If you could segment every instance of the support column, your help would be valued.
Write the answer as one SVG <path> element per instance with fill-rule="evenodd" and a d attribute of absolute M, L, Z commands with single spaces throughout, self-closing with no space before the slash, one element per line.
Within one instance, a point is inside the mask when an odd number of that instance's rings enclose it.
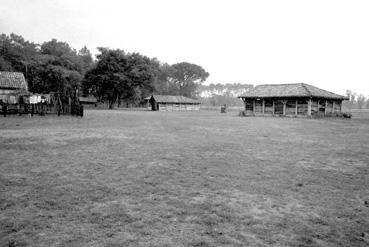
<path fill-rule="evenodd" d="M 296 104 L 295 113 L 296 117 L 298 114 L 298 100 L 296 100 Z"/>
<path fill-rule="evenodd" d="M 256 104 L 255 103 L 255 99 L 253 99 L 253 113 L 255 116 L 255 110 Z"/>
<path fill-rule="evenodd" d="M 342 110 L 342 100 L 339 104 L 339 111 L 341 114 Z"/>
<path fill-rule="evenodd" d="M 264 116 L 265 110 L 265 101 L 263 98 L 262 103 L 262 113 Z"/>
<path fill-rule="evenodd" d="M 285 101 L 282 101 L 283 105 L 283 116 L 287 115 L 286 114 L 286 105 L 287 101 L 283 100 Z"/>
<path fill-rule="evenodd" d="M 308 104 L 308 110 L 307 115 L 310 116 L 311 116 L 311 114 L 312 102 L 310 98 L 307 102 Z"/>
<path fill-rule="evenodd" d="M 275 102 L 273 99 L 272 104 L 272 114 L 274 117 L 275 113 Z"/>
<path fill-rule="evenodd" d="M 332 106 L 332 113 L 335 113 L 335 101 L 333 99 Z"/>
<path fill-rule="evenodd" d="M 320 114 L 320 100 L 318 100 L 317 103 L 317 114 Z"/>
<path fill-rule="evenodd" d="M 325 109 L 324 114 L 327 115 L 327 109 L 328 103 L 326 99 L 325 104 Z"/>

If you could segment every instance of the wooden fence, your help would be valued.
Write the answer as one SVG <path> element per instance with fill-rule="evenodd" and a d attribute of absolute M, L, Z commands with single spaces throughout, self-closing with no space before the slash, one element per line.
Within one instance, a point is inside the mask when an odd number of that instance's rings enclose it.
<path fill-rule="evenodd" d="M 51 114 L 64 115 L 83 116 L 83 112 L 84 110 L 83 105 L 79 104 L 63 104 L 62 106 L 58 105 L 54 105 L 48 104 L 41 103 L 37 104 L 1 104 L 0 109 L 1 114 L 5 117 L 10 114 L 15 114 L 22 115 L 26 114 L 31 116 L 38 115 L 42 116 Z"/>

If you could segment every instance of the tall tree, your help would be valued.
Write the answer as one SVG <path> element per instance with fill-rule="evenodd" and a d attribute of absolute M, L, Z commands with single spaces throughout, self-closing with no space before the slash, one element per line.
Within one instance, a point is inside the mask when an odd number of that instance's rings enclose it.
<path fill-rule="evenodd" d="M 92 55 L 89 49 L 85 46 L 83 48 L 78 51 L 78 55 L 80 58 L 82 62 L 82 73 L 85 74 L 88 70 L 92 68 L 93 64 L 93 60 Z"/>
<path fill-rule="evenodd" d="M 111 109 L 116 102 L 120 103 L 122 99 L 127 102 L 138 102 L 153 91 L 156 73 L 159 66 L 159 64 L 156 60 L 143 56 L 138 53 L 131 53 L 126 54 L 123 50 L 111 50 L 104 48 L 98 48 L 100 53 L 97 57 L 97 62 L 94 68 L 87 72 L 84 82 L 84 93 L 93 93 L 101 100 L 106 101 Z"/>
<path fill-rule="evenodd" d="M 156 72 L 155 80 L 153 84 L 153 91 L 156 93 L 166 95 L 174 94 L 178 94 L 177 89 L 177 88 L 174 84 L 170 82 L 170 75 L 174 73 L 174 68 L 170 65 L 166 63 L 162 64 L 161 64 L 157 67 Z"/>
<path fill-rule="evenodd" d="M 27 76 L 28 65 L 32 62 L 39 51 L 37 44 L 27 41 L 21 36 L 13 33 L 8 36 L 5 34 L 0 34 L 0 70 L 11 71 L 16 71 L 23 72 Z"/>
<path fill-rule="evenodd" d="M 360 94 L 357 96 L 356 104 L 358 109 L 363 109 L 365 104 L 366 99 L 364 95 Z"/>
<path fill-rule="evenodd" d="M 69 70 L 72 70 L 77 71 L 82 74 L 83 70 L 83 64 L 82 60 L 78 55 L 76 51 L 76 50 L 71 47 L 65 42 L 58 41 L 55 39 L 50 40 L 52 41 L 44 42 L 41 46 L 41 53 L 45 55 L 48 55 L 53 59 L 49 61 L 54 65 L 59 66 L 60 66 Z"/>
<path fill-rule="evenodd" d="M 110 109 L 112 109 L 115 102 L 116 102 L 121 98 L 127 83 L 127 78 L 123 72 L 124 72 L 123 68 L 128 64 L 127 57 L 124 51 L 118 49 L 116 50 L 110 50 L 106 48 L 99 47 L 98 49 L 100 53 L 97 57 L 97 62 L 95 67 L 90 70 L 86 73 L 85 78 L 83 82 L 83 88 L 85 93 L 91 93 L 98 97 L 102 101 L 106 101 L 108 104 Z"/>
<path fill-rule="evenodd" d="M 181 62 L 183 63 L 178 63 L 171 66 L 173 70 L 169 75 L 169 82 L 172 84 L 173 90 L 177 91 L 174 93 L 190 97 L 196 97 L 196 92 L 197 86 L 206 80 L 209 75 L 209 73 L 205 71 L 202 67 L 198 65 L 185 62 Z"/>

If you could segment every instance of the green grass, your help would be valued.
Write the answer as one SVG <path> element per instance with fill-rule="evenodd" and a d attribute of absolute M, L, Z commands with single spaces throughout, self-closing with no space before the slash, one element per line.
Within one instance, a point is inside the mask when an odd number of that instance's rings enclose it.
<path fill-rule="evenodd" d="M 235 113 L 222 114 L 212 111 L 190 112 L 160 112 L 100 111 L 88 110 L 83 118 L 49 116 L 32 118 L 11 116 L 0 120 L 0 246 L 369 246 L 369 120 L 268 118 L 256 117 L 238 118 Z"/>

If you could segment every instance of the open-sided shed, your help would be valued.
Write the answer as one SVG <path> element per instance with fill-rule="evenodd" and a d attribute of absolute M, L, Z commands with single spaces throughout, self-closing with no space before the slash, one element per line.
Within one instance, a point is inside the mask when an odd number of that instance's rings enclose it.
<path fill-rule="evenodd" d="M 244 95 L 238 96 L 244 101 L 245 107 L 245 114 L 253 116 L 258 115 L 271 115 L 294 116 L 298 116 L 327 115 L 331 115 L 337 113 L 341 113 L 342 109 L 342 101 L 347 99 L 346 97 L 303 83 L 298 83 L 294 84 L 269 84 L 259 85 Z"/>
<path fill-rule="evenodd" d="M 152 95 L 149 100 L 149 102 L 153 111 L 179 111 L 196 110 L 200 110 L 200 102 L 196 100 L 186 97 L 182 96 L 162 95 Z"/>

